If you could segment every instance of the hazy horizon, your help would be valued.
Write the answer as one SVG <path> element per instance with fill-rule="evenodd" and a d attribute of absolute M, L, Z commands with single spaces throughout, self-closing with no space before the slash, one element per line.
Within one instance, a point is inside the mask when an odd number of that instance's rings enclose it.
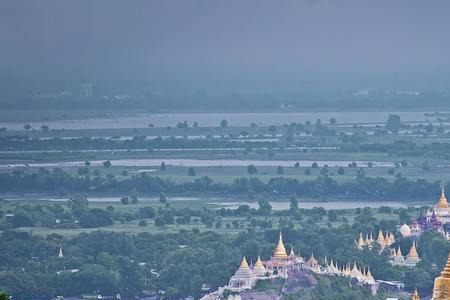
<path fill-rule="evenodd" d="M 436 89 L 447 87 L 450 80 L 450 41 L 448 37 L 450 2 L 446 1 L 339 1 L 234 1 L 215 2 L 202 0 L 180 1 L 135 1 L 131 3 L 119 1 L 7 1 L 0 2 L 0 40 L 1 78 L 6 81 L 44 83 L 54 85 L 85 81 L 103 82 L 150 81 L 156 85 L 179 88 L 197 86 L 245 90 L 262 89 L 343 88 L 363 87 Z"/>

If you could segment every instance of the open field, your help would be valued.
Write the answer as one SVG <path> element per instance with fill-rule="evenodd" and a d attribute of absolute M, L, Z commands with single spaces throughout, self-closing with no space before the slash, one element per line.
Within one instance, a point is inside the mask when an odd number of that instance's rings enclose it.
<path fill-rule="evenodd" d="M 249 218 L 245 217 L 220 217 L 221 223 L 220 227 L 215 226 L 209 227 L 201 222 L 199 217 L 193 216 L 190 224 L 174 224 L 166 225 L 162 228 L 154 226 L 154 219 L 144 219 L 120 222 L 115 221 L 114 225 L 97 228 L 76 228 L 72 229 L 64 228 L 32 227 L 22 227 L 16 230 L 44 236 L 54 233 L 67 237 L 72 237 L 77 235 L 82 232 L 87 233 L 100 230 L 105 231 L 121 232 L 129 234 L 137 234 L 142 232 L 155 233 L 173 233 L 182 230 L 190 231 L 195 228 L 202 232 L 205 231 L 211 231 L 223 234 L 229 234 L 233 235 L 251 228 L 251 223 Z M 138 212 L 140 208 L 151 206 L 156 210 L 159 208 L 164 208 L 164 205 L 158 202 L 142 202 L 135 205 L 123 205 L 117 202 L 91 202 L 89 207 L 94 208 L 106 209 L 109 206 L 114 208 L 114 211 L 125 213 L 134 213 Z M 344 224 L 353 224 L 356 216 L 356 209 L 338 209 L 339 219 L 335 222 L 329 222 L 326 217 L 323 220 L 315 222 L 315 226 L 322 227 L 338 227 Z M 223 205 L 208 203 L 204 201 L 169 201 L 171 208 L 188 208 L 194 210 L 213 209 L 221 207 Z M 270 221 L 275 229 L 281 220 L 289 220 L 293 223 L 295 227 L 301 227 L 303 222 L 307 221 L 306 219 L 298 220 L 282 216 L 271 215 L 267 216 L 252 217 L 252 220 L 259 220 Z M 374 217 L 380 220 L 398 220 L 398 215 L 394 214 L 378 213 L 376 208 L 373 208 Z M 44 205 L 58 203 L 53 201 L 20 201 L 16 202 L 10 202 L 9 205 L 16 203 L 23 205 L 27 203 L 40 204 Z M 145 226 L 139 225 L 140 220 L 144 220 L 148 223 Z M 234 228 L 233 222 L 239 222 L 239 228 Z M 64 205 L 66 202 L 58 202 Z"/>

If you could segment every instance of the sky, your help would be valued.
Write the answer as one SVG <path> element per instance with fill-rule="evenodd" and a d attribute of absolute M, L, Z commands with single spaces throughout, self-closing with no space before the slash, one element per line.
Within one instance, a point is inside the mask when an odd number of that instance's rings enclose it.
<path fill-rule="evenodd" d="M 42 78 L 42 74 L 54 80 L 61 77 L 143 79 L 156 77 L 189 80 L 179 74 L 193 74 L 195 78 L 254 78 L 281 80 L 298 76 L 303 78 L 339 80 L 342 74 L 353 80 L 396 77 L 424 84 L 435 84 L 439 74 L 447 74 L 450 66 L 450 1 L 446 0 L 261 0 L 76 0 L 0 0 L 0 74 L 5 78 Z"/>

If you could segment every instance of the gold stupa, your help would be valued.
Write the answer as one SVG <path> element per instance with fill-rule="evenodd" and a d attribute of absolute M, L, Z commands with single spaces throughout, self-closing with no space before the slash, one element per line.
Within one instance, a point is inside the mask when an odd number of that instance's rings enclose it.
<path fill-rule="evenodd" d="M 241 262 L 240 267 L 240 268 L 245 269 L 249 269 L 249 266 L 247 262 L 245 257 L 244 256 Z"/>
<path fill-rule="evenodd" d="M 411 257 L 417 258 L 418 256 L 417 250 L 416 247 L 415 241 L 413 241 L 412 247 L 410 249 L 408 256 Z"/>
<path fill-rule="evenodd" d="M 260 258 L 260 256 L 258 256 L 258 258 L 255 264 L 255 268 L 257 268 L 264 267 L 264 266 Z"/>
<path fill-rule="evenodd" d="M 277 245 L 273 255 L 273 258 L 280 259 L 287 259 L 288 257 L 287 253 L 283 243 L 282 236 L 281 232 L 280 232 L 278 244 Z"/>
<path fill-rule="evenodd" d="M 450 300 L 450 254 L 449 256 L 446 265 L 441 273 L 441 276 L 437 277 L 434 282 L 434 284 L 432 300 Z"/>
<path fill-rule="evenodd" d="M 441 196 L 437 205 L 436 204 L 436 208 L 445 209 L 449 208 L 448 202 L 445 195 L 445 191 L 443 187 L 442 190 Z"/>

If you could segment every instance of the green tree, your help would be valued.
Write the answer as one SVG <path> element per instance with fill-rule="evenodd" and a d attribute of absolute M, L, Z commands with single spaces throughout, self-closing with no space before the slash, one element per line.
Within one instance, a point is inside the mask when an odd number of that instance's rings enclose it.
<path fill-rule="evenodd" d="M 258 211 L 262 214 L 266 215 L 270 214 L 271 210 L 272 210 L 272 206 L 271 205 L 267 199 L 262 198 L 258 200 L 258 207 L 259 205 Z"/>
<path fill-rule="evenodd" d="M 221 127 L 224 128 L 228 127 L 228 123 L 227 120 L 222 120 L 220 124 Z"/>
<path fill-rule="evenodd" d="M 162 203 L 167 203 L 167 198 L 164 192 L 161 192 L 159 197 L 159 201 Z"/>
<path fill-rule="evenodd" d="M 251 164 L 252 165 L 248 165 L 247 168 L 247 173 L 251 175 L 253 175 L 257 174 L 257 169 L 255 165 Z"/>
<path fill-rule="evenodd" d="M 102 163 L 105 168 L 108 168 L 112 166 L 112 164 L 110 160 L 106 160 L 108 161 L 105 161 Z"/>
<path fill-rule="evenodd" d="M 399 115 L 389 114 L 388 119 L 386 123 L 386 129 L 390 131 L 394 134 L 397 134 L 402 125 L 401 119 Z"/>
<path fill-rule="evenodd" d="M 336 222 L 338 218 L 338 215 L 336 211 L 334 210 L 328 210 L 328 218 L 330 222 Z"/>
<path fill-rule="evenodd" d="M 161 227 L 165 226 L 166 223 L 165 222 L 162 216 L 157 216 L 156 218 L 155 216 L 154 222 L 155 226 L 160 227 L 161 229 Z"/>
<path fill-rule="evenodd" d="M 284 170 L 283 167 L 279 166 L 278 166 L 276 171 L 277 175 L 283 175 L 284 174 Z"/>
<path fill-rule="evenodd" d="M 192 167 L 191 166 L 188 170 L 188 176 L 195 176 L 196 174 L 196 172 L 194 168 Z"/>
<path fill-rule="evenodd" d="M 131 204 L 137 204 L 138 202 L 138 194 L 136 189 L 134 188 L 132 189 L 131 189 L 129 193 L 129 197 L 131 200 Z"/>
<path fill-rule="evenodd" d="M 161 171 L 165 171 L 166 169 L 166 167 L 165 162 L 162 162 L 160 168 Z"/>
<path fill-rule="evenodd" d="M 299 207 L 299 202 L 295 195 L 291 195 L 293 196 L 290 199 L 290 210 L 291 212 L 295 212 L 298 211 Z"/>
<path fill-rule="evenodd" d="M 0 300 L 9 300 L 10 295 L 6 292 L 4 291 L 0 291 Z"/>
<path fill-rule="evenodd" d="M 68 207 L 70 208 L 73 215 L 78 218 L 85 212 L 88 210 L 89 204 L 89 203 L 87 199 L 88 198 L 78 195 L 70 197 L 70 198 L 67 202 Z"/>

